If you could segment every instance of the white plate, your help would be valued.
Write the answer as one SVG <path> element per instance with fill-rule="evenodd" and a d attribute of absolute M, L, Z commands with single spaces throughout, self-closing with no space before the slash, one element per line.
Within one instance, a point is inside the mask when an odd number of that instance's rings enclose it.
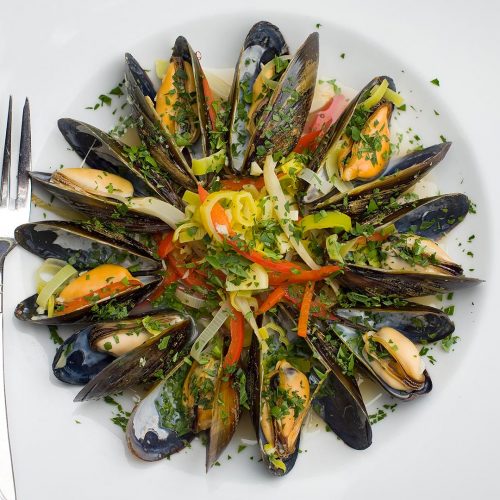
<path fill-rule="evenodd" d="M 434 55 L 446 51 L 442 23 L 416 12 L 402 13 L 400 3 L 377 2 L 377 8 L 359 4 L 338 7 L 328 14 L 317 9 L 314 17 L 303 16 L 311 6 L 294 6 L 301 15 L 258 12 L 222 3 L 185 6 L 174 20 L 172 7 L 158 1 L 146 11 L 136 4 L 120 12 L 113 2 L 87 2 L 68 11 L 63 1 L 53 2 L 51 10 L 32 0 L 28 17 L 24 18 L 27 7 L 23 4 L 23 31 L 16 22 L 4 23 L 21 15 L 21 7 L 8 6 L 2 31 L 15 41 L 16 51 L 9 51 L 0 94 L 30 95 L 34 120 L 34 169 L 80 164 L 60 136 L 55 126 L 57 117 L 72 116 L 108 129 L 113 120 L 108 110 L 90 111 L 83 109 L 122 80 L 122 54 L 129 50 L 147 67 L 153 68 L 154 59 L 167 57 L 176 35 L 184 34 L 196 50 L 201 50 L 203 66 L 233 66 L 246 32 L 255 21 L 265 18 L 278 24 L 293 50 L 321 22 L 321 74 L 331 75 L 357 89 L 377 74 L 390 74 L 416 111 L 409 109 L 404 118 L 427 145 L 438 142 L 441 133 L 454 142 L 451 152 L 433 175 L 443 192 L 464 191 L 478 204 L 478 215 L 468 217 L 448 240 L 448 251 L 476 276 L 489 279 L 485 286 L 455 294 L 457 334 L 462 338 L 452 354 L 441 354 L 439 347 L 434 348 L 439 363 L 429 367 L 434 383 L 434 392 L 420 400 L 403 405 L 374 427 L 373 447 L 363 452 L 353 451 L 324 431 L 305 434 L 300 447 L 304 450 L 291 474 L 282 480 L 271 478 L 257 461 L 257 449 L 249 447 L 239 455 L 236 451 L 239 437 L 254 437 L 246 424 L 217 467 L 205 476 L 203 451 L 199 443 L 169 460 L 147 465 L 132 458 L 127 452 L 122 431 L 109 421 L 113 409 L 100 401 L 78 405 L 71 402 L 77 389 L 57 382 L 49 369 L 55 349 L 45 327 L 35 329 L 11 319 L 15 303 L 33 292 L 32 274 L 39 260 L 19 250 L 9 257 L 6 273 L 5 315 L 7 400 L 19 500 L 112 498 L 129 499 L 182 495 L 221 499 L 262 495 L 296 498 L 328 491 L 328 498 L 360 498 L 367 495 L 394 498 L 434 497 L 436 491 L 450 498 L 467 498 L 471 493 L 491 499 L 498 490 L 493 470 L 498 451 L 497 417 L 495 413 L 497 376 L 493 317 L 488 319 L 488 311 L 493 311 L 494 268 L 492 219 L 497 216 L 489 201 L 493 191 L 489 179 L 498 182 L 498 173 L 485 160 L 496 159 L 498 99 L 483 81 L 494 76 L 483 53 L 470 51 L 462 60 L 455 52 L 468 50 L 456 26 L 447 26 L 450 50 L 444 58 Z M 469 12 L 463 10 L 452 22 L 469 30 L 478 42 L 487 41 L 481 29 L 467 24 Z M 484 32 L 496 13 L 481 17 Z M 429 80 L 439 76 L 442 87 L 431 86 Z M 435 7 L 445 20 L 445 4 Z M 473 260 L 461 251 L 465 248 L 475 253 Z M 472 245 L 465 242 L 471 233 L 477 235 Z M 458 85 L 452 81 L 459 74 L 463 80 Z M 486 97 L 492 105 L 480 105 Z M 295 11 L 288 1 L 286 11 Z"/>

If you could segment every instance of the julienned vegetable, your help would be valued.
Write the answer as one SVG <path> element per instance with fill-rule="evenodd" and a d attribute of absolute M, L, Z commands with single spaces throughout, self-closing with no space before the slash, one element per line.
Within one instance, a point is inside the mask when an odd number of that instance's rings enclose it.
<path fill-rule="evenodd" d="M 201 59 L 183 36 L 176 39 L 170 60 L 157 63 L 158 90 L 131 54 L 126 55 L 125 86 L 132 113 L 130 120 L 141 142 L 127 147 L 93 126 L 68 119 L 59 120 L 59 127 L 73 149 L 95 168 L 63 168 L 51 174 L 33 172 L 33 178 L 59 199 L 81 212 L 86 222 L 75 224 L 54 222 L 20 226 L 15 235 L 21 245 L 48 260 L 37 275 L 36 294 L 18 305 L 15 316 L 28 322 L 56 325 L 80 320 L 93 323 L 62 344 L 53 363 L 54 374 L 62 381 L 85 385 L 75 400 L 109 397 L 144 384 L 149 391 L 130 415 L 119 416 L 132 453 L 149 462 L 172 455 L 187 446 L 196 434 L 206 433 L 207 470 L 216 463 L 233 435 L 242 411 L 251 410 L 261 460 L 275 476 L 289 473 L 298 457 L 301 426 L 312 408 L 348 447 L 363 449 L 371 445 L 370 419 L 357 386 L 358 372 L 376 382 L 392 399 L 406 401 L 428 393 L 433 386 L 419 345 L 442 340 L 447 348 L 454 343 L 453 304 L 441 310 L 407 302 L 415 297 L 439 294 L 449 300 L 458 289 L 477 284 L 439 245 L 439 239 L 463 220 L 471 204 L 465 195 L 453 194 L 418 200 L 411 189 L 444 158 L 451 144 L 445 142 L 395 158 L 397 134 L 392 118 L 403 101 L 391 77 L 377 76 L 348 101 L 335 79 L 321 82 L 322 107 L 310 114 L 316 88 L 319 53 L 318 33 L 311 34 L 292 56 L 278 27 L 261 21 L 249 31 L 236 64 L 232 90 L 213 85 L 201 67 Z"/>

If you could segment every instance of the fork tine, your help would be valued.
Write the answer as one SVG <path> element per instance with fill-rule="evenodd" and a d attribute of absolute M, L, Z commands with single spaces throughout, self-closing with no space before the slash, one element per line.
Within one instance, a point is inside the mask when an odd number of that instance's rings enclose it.
<path fill-rule="evenodd" d="M 26 99 L 23 112 L 19 160 L 17 180 L 18 179 L 16 205 L 16 209 L 24 206 L 28 200 L 29 192 L 29 172 L 31 169 L 31 136 L 30 113 L 29 101 L 26 97 Z"/>
<path fill-rule="evenodd" d="M 12 95 L 9 98 L 8 114 L 3 158 L 1 180 L 0 202 L 0 206 L 3 207 L 7 206 L 9 200 L 10 182 L 11 153 L 11 140 L 12 118 Z"/>

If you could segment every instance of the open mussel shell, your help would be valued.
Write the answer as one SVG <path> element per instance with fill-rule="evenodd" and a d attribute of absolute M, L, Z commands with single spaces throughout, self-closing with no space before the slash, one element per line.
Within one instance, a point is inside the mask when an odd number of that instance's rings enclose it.
<path fill-rule="evenodd" d="M 128 445 L 133 454 L 144 461 L 156 461 L 174 454 L 187 446 L 194 436 L 192 416 L 187 410 L 184 404 L 182 388 L 189 368 L 188 364 L 181 361 L 172 370 L 163 381 L 159 382 L 144 399 L 137 404 L 129 419 L 126 430 L 126 436 Z"/>
<path fill-rule="evenodd" d="M 126 151 L 126 145 L 122 143 L 108 134 L 89 124 L 68 118 L 58 119 L 58 127 L 66 140 L 74 150 L 85 162 L 89 167 L 113 173 L 130 181 L 134 188 L 134 196 L 155 196 L 179 208 L 183 208 L 183 204 L 180 198 L 169 179 L 164 173 L 148 164 L 147 169 L 139 163 L 132 161 Z"/>
<path fill-rule="evenodd" d="M 330 150 L 343 135 L 357 107 L 366 97 L 366 95 L 374 86 L 379 85 L 386 79 L 390 89 L 395 91 L 396 89 L 393 79 L 387 76 L 379 76 L 371 80 L 357 95 L 349 104 L 336 122 L 331 125 L 324 135 L 314 152 L 311 159 L 309 167 L 316 172 L 319 177 L 324 181 L 328 181 L 328 176 L 324 163 L 328 155 Z M 339 193 L 334 187 L 334 192 L 325 194 L 321 194 L 316 187 L 310 185 L 302 199 L 303 205 L 316 205 L 321 203 Z M 379 176 L 385 174 L 382 171 Z"/>
<path fill-rule="evenodd" d="M 160 117 L 155 111 L 154 100 L 148 95 L 144 95 L 143 88 L 151 84 L 150 80 L 146 73 L 132 55 L 128 53 L 125 56 L 125 75 L 126 87 L 139 134 L 158 164 L 165 172 L 169 179 L 173 181 L 182 188 L 196 190 L 197 180 L 192 173 L 190 165 L 172 136 L 163 124 Z"/>
<path fill-rule="evenodd" d="M 369 219 L 364 219 L 364 223 L 387 225 L 392 224 L 399 233 L 405 233 L 410 232 L 427 239 L 438 240 L 449 232 L 461 222 L 463 221 L 469 210 L 469 200 L 466 195 L 459 193 L 454 193 L 424 198 L 404 205 L 396 211 L 388 215 L 382 214 Z"/>
<path fill-rule="evenodd" d="M 288 65 L 270 99 L 262 116 L 258 121 L 255 131 L 251 138 L 246 154 L 243 167 L 248 169 L 253 161 L 263 162 L 265 156 L 278 154 L 285 157 L 292 151 L 301 136 L 312 102 L 316 81 L 319 58 L 319 37 L 317 32 L 310 34 Z"/>
<path fill-rule="evenodd" d="M 122 391 L 136 385 L 151 383 L 158 378 L 159 373 L 167 374 L 175 366 L 178 359 L 182 359 L 197 335 L 197 330 L 193 320 L 187 316 L 184 321 L 177 324 L 163 333 L 153 337 L 126 354 L 118 358 L 104 369 L 77 394 L 75 402 L 101 398 L 107 395 Z M 167 335 L 169 340 L 164 340 Z"/>
<path fill-rule="evenodd" d="M 245 39 L 243 47 L 236 65 L 232 87 L 230 95 L 229 142 L 228 150 L 229 166 L 234 173 L 242 173 L 244 169 L 246 151 L 249 145 L 251 134 L 247 129 L 248 121 L 248 112 L 251 104 L 245 101 L 245 89 L 251 92 L 254 84 L 263 66 L 274 58 L 288 53 L 288 47 L 278 27 L 266 21 L 260 21 L 251 28 Z"/>
<path fill-rule="evenodd" d="M 338 278 L 341 285 L 350 290 L 367 295 L 392 295 L 402 298 L 418 297 L 451 292 L 480 284 L 483 280 L 457 275 L 446 275 L 421 272 L 389 270 L 357 265 L 349 265 L 344 267 L 343 272 Z"/>
<path fill-rule="evenodd" d="M 348 446 L 357 450 L 364 450 L 372 444 L 372 431 L 367 412 L 355 381 L 350 379 L 343 375 L 339 377 L 338 373 L 329 372 L 316 393 L 312 404 L 312 408 L 338 437 Z M 316 377 L 316 373 L 310 376 Z M 316 383 L 320 382 L 318 378 Z"/>
<path fill-rule="evenodd" d="M 131 287 L 110 297 L 104 298 L 95 302 L 91 302 L 76 310 L 69 313 L 56 315 L 50 318 L 45 315 L 39 315 L 37 312 L 38 306 L 36 302 L 38 295 L 34 294 L 21 302 L 17 305 L 14 312 L 17 319 L 37 325 L 57 325 L 96 322 L 99 318 L 99 311 L 111 305 L 125 311 L 130 311 L 134 306 L 145 298 L 161 281 L 161 277 L 155 276 L 145 276 L 140 279 L 142 285 L 135 287 Z"/>
<path fill-rule="evenodd" d="M 455 329 L 454 323 L 447 314 L 439 309 L 424 305 L 408 303 L 407 305 L 398 307 L 366 308 L 357 307 L 347 308 L 336 308 L 332 311 L 335 316 L 345 319 L 354 324 L 360 324 L 373 330 L 377 330 L 383 327 L 390 327 L 397 330 L 416 343 L 425 343 L 439 341 L 453 333 Z"/>
<path fill-rule="evenodd" d="M 127 209 L 126 205 L 109 198 L 104 198 L 97 195 L 79 193 L 69 188 L 51 183 L 51 174 L 44 172 L 31 172 L 30 175 L 33 180 L 44 188 L 58 199 L 64 202 L 74 209 L 80 212 L 90 219 L 95 218 L 103 222 L 118 226 L 132 232 L 143 233 L 161 232 L 171 230 L 170 226 L 165 223 L 158 218 L 146 215 Z"/>
<path fill-rule="evenodd" d="M 132 274 L 139 275 L 146 275 L 158 271 L 161 267 L 160 263 L 145 246 L 121 233 L 113 233 L 104 228 L 63 221 L 41 221 L 33 223 L 24 224 L 16 228 L 15 233 L 16 242 L 26 250 L 44 259 L 54 258 L 69 262 L 78 271 L 90 269 L 102 264 L 116 264 L 132 269 Z"/>
<path fill-rule="evenodd" d="M 206 452 L 206 468 L 207 472 L 217 461 L 231 440 L 238 424 L 240 415 L 239 394 L 238 390 L 235 388 L 233 378 L 223 374 L 224 368 L 221 366 L 214 394 L 212 416 L 210 429 L 208 433 L 208 442 Z"/>
<path fill-rule="evenodd" d="M 57 350 L 52 365 L 52 369 L 55 376 L 61 381 L 70 384 L 79 385 L 83 385 L 87 383 L 99 373 L 103 369 L 114 360 L 114 357 L 105 353 L 95 351 L 90 347 L 89 340 L 89 334 L 93 327 L 88 326 L 70 336 Z"/>
<path fill-rule="evenodd" d="M 318 210 L 326 207 L 339 210 L 358 220 L 363 219 L 366 215 L 366 209 L 373 198 L 381 207 L 392 198 L 396 198 L 415 184 L 435 167 L 445 156 L 451 145 L 450 141 L 429 147 L 409 154 L 389 166 L 384 176 L 370 182 L 356 186 L 346 193 L 337 192 L 332 195 L 328 194 L 318 199 L 310 199 L 306 196 L 302 201 L 312 210 Z"/>
<path fill-rule="evenodd" d="M 326 332 L 337 338 L 355 355 L 357 365 L 362 367 L 374 381 L 375 381 L 392 396 L 403 401 L 411 400 L 420 395 L 426 394 L 432 390 L 432 381 L 427 371 L 423 371 L 424 381 L 420 388 L 404 390 L 397 389 L 388 384 L 382 377 L 378 375 L 367 360 L 363 353 L 363 342 L 360 340 L 363 334 L 371 329 L 364 326 L 365 325 L 351 323 L 347 320 L 342 319 L 338 321 L 329 321 L 327 322 L 330 327 Z M 315 334 L 321 338 L 324 345 L 332 344 L 335 346 L 336 341 L 328 340 L 322 331 Z M 324 358 L 329 359 L 327 354 Z M 336 361 L 332 358 L 332 362 Z"/>

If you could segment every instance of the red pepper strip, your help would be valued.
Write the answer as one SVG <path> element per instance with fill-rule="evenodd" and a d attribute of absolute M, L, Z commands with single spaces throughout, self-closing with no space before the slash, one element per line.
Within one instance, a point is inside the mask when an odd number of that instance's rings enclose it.
<path fill-rule="evenodd" d="M 301 153 L 306 150 L 313 151 L 318 145 L 324 134 L 332 124 L 336 122 L 346 107 L 348 103 L 343 95 L 337 95 L 332 98 L 320 109 L 309 115 L 304 128 L 302 136 L 294 149 L 294 152 Z"/>
<path fill-rule="evenodd" d="M 275 286 L 297 283 L 303 283 L 309 281 L 319 281 L 342 269 L 340 266 L 334 265 L 328 265 L 316 270 L 305 270 L 301 269 L 300 272 L 292 272 L 280 274 L 273 274 L 269 275 L 269 286 Z"/>
<path fill-rule="evenodd" d="M 286 296 L 287 292 L 285 288 L 280 286 L 273 290 L 261 304 L 256 312 L 257 315 L 263 314 L 272 308 L 278 303 Z"/>
<path fill-rule="evenodd" d="M 174 248 L 173 238 L 174 232 L 170 232 L 165 234 L 161 240 L 158 245 L 158 255 L 161 259 L 165 259 L 166 257 Z"/>
<path fill-rule="evenodd" d="M 63 307 L 54 311 L 54 316 L 58 316 L 62 314 L 67 314 L 95 303 L 99 300 L 109 297 L 116 296 L 116 294 L 120 293 L 130 288 L 136 288 L 142 284 L 139 280 L 134 279 L 125 284 L 121 282 L 115 282 L 98 289 L 91 293 L 84 296 L 63 304 Z"/>
<path fill-rule="evenodd" d="M 244 317 L 242 313 L 232 308 L 232 317 L 230 321 L 230 327 L 231 341 L 226 355 L 224 361 L 224 368 L 235 364 L 239 361 L 243 347 L 244 339 Z"/>
<path fill-rule="evenodd" d="M 255 250 L 242 250 L 235 241 L 226 238 L 226 243 L 234 249 L 238 253 L 253 262 L 261 265 L 269 271 L 274 271 L 278 273 L 292 273 L 292 270 L 303 272 L 303 268 L 293 263 L 286 261 L 275 261 L 264 256 L 259 252 Z"/>
<path fill-rule="evenodd" d="M 178 281 L 178 276 L 174 269 L 170 266 L 167 261 L 167 269 L 164 278 L 147 298 L 149 302 L 155 301 L 157 299 L 162 295 L 166 287 L 171 284 Z"/>
<path fill-rule="evenodd" d="M 302 302 L 299 315 L 297 334 L 300 337 L 306 337 L 310 311 L 313 298 L 315 282 L 310 281 L 306 284 L 305 288 Z"/>
<path fill-rule="evenodd" d="M 208 83 L 208 81 L 204 75 L 202 75 L 202 81 L 203 91 L 205 96 L 206 104 L 208 111 L 212 127 L 210 128 L 215 129 L 216 123 L 216 114 L 215 110 L 213 106 L 214 101 L 213 94 Z"/>
<path fill-rule="evenodd" d="M 304 135 L 299 139 L 299 140 L 293 151 L 300 154 L 304 152 L 305 150 L 314 151 L 320 142 L 321 130 L 317 130 Z"/>

